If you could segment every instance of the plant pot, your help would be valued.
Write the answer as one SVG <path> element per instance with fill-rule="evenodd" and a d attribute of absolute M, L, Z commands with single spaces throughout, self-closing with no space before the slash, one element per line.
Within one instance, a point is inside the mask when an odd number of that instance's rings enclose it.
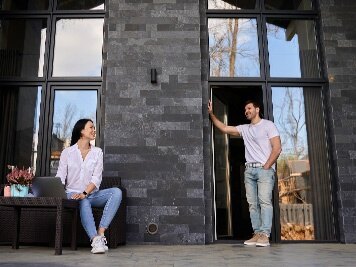
<path fill-rule="evenodd" d="M 5 185 L 4 190 L 4 197 L 10 197 L 11 195 L 11 187 L 9 185 Z"/>
<path fill-rule="evenodd" d="M 14 197 L 24 197 L 28 195 L 29 187 L 28 185 L 22 185 L 16 184 L 12 184 L 11 187 L 11 196 Z"/>

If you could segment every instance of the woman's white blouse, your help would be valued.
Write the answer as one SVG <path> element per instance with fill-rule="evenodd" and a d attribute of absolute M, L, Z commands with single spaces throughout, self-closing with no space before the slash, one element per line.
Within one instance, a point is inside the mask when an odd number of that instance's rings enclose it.
<path fill-rule="evenodd" d="M 61 154 L 60 159 L 58 170 L 56 176 L 61 178 L 62 183 L 66 185 L 66 192 L 73 192 L 80 193 L 84 191 L 89 183 L 93 183 L 96 187 L 94 191 L 98 190 L 102 180 L 103 162 L 103 153 L 101 149 L 97 147 L 92 146 L 86 157 L 84 161 L 83 160 L 79 149 L 77 144 L 76 144 L 63 150 Z"/>

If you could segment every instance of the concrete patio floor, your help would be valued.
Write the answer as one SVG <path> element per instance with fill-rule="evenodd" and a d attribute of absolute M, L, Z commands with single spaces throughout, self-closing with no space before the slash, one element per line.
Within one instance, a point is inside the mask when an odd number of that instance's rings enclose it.
<path fill-rule="evenodd" d="M 219 266 L 284 266 L 288 267 L 299 266 L 348 266 L 352 267 L 356 266 L 356 244 L 274 244 L 270 247 L 264 248 L 246 247 L 241 244 L 213 244 L 209 245 L 183 245 L 179 246 L 147 245 L 128 245 L 120 247 L 116 249 L 111 249 L 108 253 L 100 255 L 92 255 L 89 248 L 80 248 L 76 251 L 72 251 L 66 247 L 63 251 L 63 255 L 59 256 L 54 256 L 54 248 L 21 246 L 19 250 L 14 250 L 7 246 L 0 246 L 0 266 L 20 266 L 24 267 L 37 266 L 48 266 L 52 267 L 73 266 L 112 266 L 139 267 L 168 266 L 172 267 Z"/>

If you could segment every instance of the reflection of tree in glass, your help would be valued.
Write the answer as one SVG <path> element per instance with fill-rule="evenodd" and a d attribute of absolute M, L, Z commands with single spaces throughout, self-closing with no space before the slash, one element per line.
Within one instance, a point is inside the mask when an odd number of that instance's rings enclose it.
<path fill-rule="evenodd" d="M 267 23 L 267 35 L 275 37 L 275 39 L 280 39 L 284 40 L 285 34 L 282 34 L 281 32 L 285 33 L 285 29 L 282 28 L 276 25 L 270 24 L 272 23 Z"/>
<path fill-rule="evenodd" d="M 73 118 L 75 115 L 77 111 L 75 106 L 73 104 L 69 103 L 67 103 L 64 110 L 63 119 L 63 124 L 61 137 L 65 139 L 70 139 L 71 132 L 73 125 Z"/>
<path fill-rule="evenodd" d="M 289 154 L 295 159 L 300 159 L 307 155 L 307 146 L 305 142 L 306 137 L 305 118 L 304 102 L 303 91 L 301 88 L 285 88 L 284 93 L 283 99 L 274 103 L 275 115 L 276 115 L 275 120 L 277 126 L 281 133 L 282 144 L 284 152 L 284 154 Z"/>
<path fill-rule="evenodd" d="M 258 70 L 259 66 L 259 60 L 258 51 L 251 42 L 251 34 L 253 35 L 256 31 L 255 20 L 249 19 L 209 19 L 209 48 L 211 75 L 216 77 L 229 76 L 227 77 L 244 76 L 250 76 L 251 73 L 249 69 L 252 63 L 255 65 L 251 67 Z M 237 60 L 238 55 L 240 60 L 245 59 L 249 59 L 249 61 L 242 64 Z M 254 31 L 250 30 L 254 27 Z"/>
<path fill-rule="evenodd" d="M 73 125 L 73 119 L 75 116 L 77 112 L 77 110 L 76 106 L 71 103 L 67 103 L 64 108 L 64 109 L 61 122 L 55 122 L 54 125 L 54 130 L 58 138 L 64 141 L 66 147 L 68 142 L 68 145 L 71 137 L 71 132 Z"/>
<path fill-rule="evenodd" d="M 277 20 L 274 22 L 281 25 L 275 25 L 271 23 L 267 23 L 267 32 L 268 38 L 272 37 L 276 40 L 288 41 L 293 47 L 295 47 L 299 48 L 298 43 L 298 32 L 296 28 L 296 23 L 293 19 L 292 21 L 286 20 Z M 284 27 L 280 26 L 284 24 L 286 24 Z"/>

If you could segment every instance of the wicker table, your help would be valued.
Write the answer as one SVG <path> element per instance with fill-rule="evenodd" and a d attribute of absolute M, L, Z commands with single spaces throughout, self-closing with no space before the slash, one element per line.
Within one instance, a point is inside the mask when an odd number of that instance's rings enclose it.
<path fill-rule="evenodd" d="M 76 232 L 78 216 L 78 202 L 74 200 L 70 200 L 54 197 L 0 197 L 0 206 L 5 206 L 14 208 L 14 231 L 12 245 L 12 249 L 18 249 L 19 247 L 20 222 L 21 210 L 23 208 L 35 208 L 52 209 L 56 209 L 55 249 L 55 255 L 62 255 L 63 228 L 63 212 L 67 211 L 71 212 L 72 216 L 72 222 L 71 229 L 72 227 L 71 249 L 75 250 L 77 249 L 76 238 Z M 45 223 L 43 222 L 37 222 L 40 223 Z"/>

